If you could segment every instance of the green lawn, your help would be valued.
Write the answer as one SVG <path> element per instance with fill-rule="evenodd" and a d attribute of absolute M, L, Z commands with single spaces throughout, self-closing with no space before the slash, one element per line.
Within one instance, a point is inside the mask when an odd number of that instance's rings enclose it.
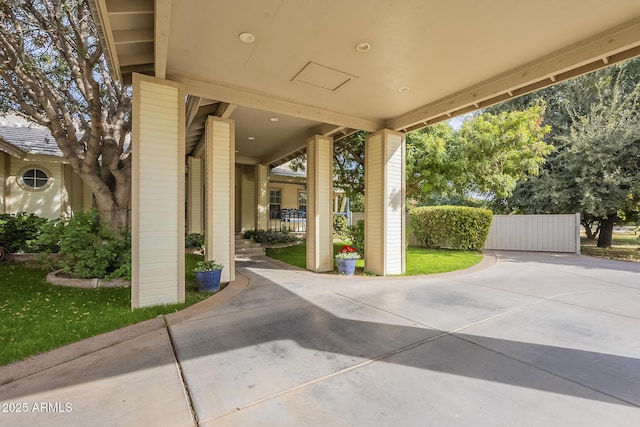
<path fill-rule="evenodd" d="M 581 254 L 610 259 L 640 262 L 640 241 L 637 234 L 629 233 L 618 233 L 614 232 L 612 240 L 612 248 L 596 248 L 597 240 L 588 240 L 585 236 L 581 236 Z"/>
<path fill-rule="evenodd" d="M 0 263 L 0 365 L 2 365 L 70 343 L 131 324 L 154 318 L 158 315 L 175 312 L 206 298 L 212 294 L 198 292 L 192 271 L 196 262 L 203 257 L 196 255 L 186 255 L 186 303 L 130 310 L 130 288 L 113 288 L 81 289 L 49 285 L 45 279 L 47 270 L 27 267 L 18 263 Z"/>
<path fill-rule="evenodd" d="M 482 260 L 482 254 L 478 251 L 464 251 L 441 249 L 430 249 L 415 247 L 409 247 L 406 254 L 406 271 L 405 276 L 440 273 L 454 271 L 464 269 L 472 266 L 478 263 Z M 302 268 L 306 268 L 306 248 L 304 243 L 298 245 L 282 248 L 267 249 L 268 256 L 286 263 Z M 356 274 L 362 274 L 364 269 L 364 259 L 358 259 L 356 266 Z M 342 242 L 334 243 L 334 255 L 337 254 L 341 247 L 348 243 Z M 338 270 L 334 259 L 334 271 Z"/>

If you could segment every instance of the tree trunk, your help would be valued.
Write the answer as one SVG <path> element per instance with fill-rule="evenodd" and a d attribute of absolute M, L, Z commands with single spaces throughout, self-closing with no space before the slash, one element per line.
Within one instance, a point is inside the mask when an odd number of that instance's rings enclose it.
<path fill-rule="evenodd" d="M 586 236 L 588 240 L 595 240 L 598 236 L 600 228 L 599 222 L 594 232 L 593 227 L 592 229 L 593 223 L 590 221 L 581 221 L 582 226 L 584 227 Z"/>
<path fill-rule="evenodd" d="M 617 214 L 615 213 L 607 214 L 607 218 L 602 220 L 600 229 L 600 233 L 597 244 L 597 248 L 610 248 L 612 244 L 612 237 L 614 224 L 617 218 Z"/>
<path fill-rule="evenodd" d="M 100 215 L 100 221 L 108 227 L 115 235 L 120 236 L 129 226 L 129 212 L 130 184 L 129 174 L 123 174 L 121 179 L 116 183 L 115 188 L 111 189 L 103 182 L 97 174 L 87 173 L 81 173 L 80 175 L 84 182 L 88 185 L 92 192 Z"/>

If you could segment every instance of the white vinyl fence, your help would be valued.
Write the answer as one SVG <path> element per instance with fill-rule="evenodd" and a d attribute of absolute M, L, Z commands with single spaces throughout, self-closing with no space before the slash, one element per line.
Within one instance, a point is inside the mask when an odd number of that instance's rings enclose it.
<path fill-rule="evenodd" d="M 555 215 L 494 215 L 492 222 L 485 249 L 554 252 L 563 252 L 580 253 L 580 213 L 575 214 Z"/>
<path fill-rule="evenodd" d="M 550 215 L 494 215 L 485 247 L 485 249 L 551 252 L 561 252 L 580 253 L 580 213 L 574 214 Z M 421 242 L 419 242 L 411 231 L 409 219 L 407 215 L 408 241 L 409 246 L 421 246 Z M 360 214 L 352 213 L 354 217 Z"/>

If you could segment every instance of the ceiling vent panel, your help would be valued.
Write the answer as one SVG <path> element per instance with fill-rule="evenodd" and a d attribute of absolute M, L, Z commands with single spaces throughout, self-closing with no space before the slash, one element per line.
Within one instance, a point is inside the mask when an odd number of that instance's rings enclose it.
<path fill-rule="evenodd" d="M 325 89 L 333 92 L 338 90 L 350 81 L 359 78 L 356 76 L 328 67 L 312 62 L 308 62 L 295 76 L 291 81 L 299 82 Z"/>

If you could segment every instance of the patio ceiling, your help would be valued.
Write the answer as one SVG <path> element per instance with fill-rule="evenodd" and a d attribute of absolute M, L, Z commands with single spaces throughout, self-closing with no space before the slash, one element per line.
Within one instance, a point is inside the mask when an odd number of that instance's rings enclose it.
<path fill-rule="evenodd" d="M 396 1 L 368 0 L 306 0 L 214 1 L 206 0 L 92 0 L 114 75 L 126 82 L 132 72 L 139 72 L 183 83 L 190 95 L 191 116 L 187 110 L 187 153 L 197 149 L 199 138 L 198 130 L 207 114 L 222 115 L 236 120 L 238 158 L 277 164 L 303 149 L 307 134 L 318 132 L 340 137 L 357 129 L 373 131 L 384 127 L 405 132 L 514 97 L 640 54 L 640 3 L 636 0 L 543 0 L 526 2 L 509 0 L 462 0 L 454 2 L 415 0 Z M 242 42 L 240 33 L 251 33 L 256 39 L 251 43 Z M 270 117 L 279 117 L 280 122 L 269 122 Z"/>

